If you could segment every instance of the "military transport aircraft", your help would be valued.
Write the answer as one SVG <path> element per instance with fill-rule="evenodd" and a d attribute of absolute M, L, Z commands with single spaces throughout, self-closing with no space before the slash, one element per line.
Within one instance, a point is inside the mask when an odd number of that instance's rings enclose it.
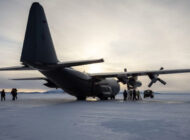
<path fill-rule="evenodd" d="M 17 70 L 37 70 L 41 72 L 45 77 L 24 78 L 12 80 L 44 80 L 48 81 L 44 85 L 51 88 L 61 88 L 69 94 L 75 96 L 79 100 L 84 100 L 88 97 L 98 97 L 101 99 L 106 99 L 110 97 L 115 97 L 115 95 L 119 93 L 120 89 L 119 82 L 126 84 L 128 88 L 133 89 L 142 85 L 140 81 L 136 80 L 138 76 L 148 76 L 151 81 L 148 86 L 150 87 L 158 81 L 165 85 L 167 83 L 159 78 L 159 74 L 166 74 L 183 73 L 190 72 L 190 69 L 164 70 L 162 67 L 160 70 L 148 71 L 144 71 L 128 72 L 125 68 L 124 72 L 106 73 L 99 73 L 95 74 L 83 73 L 73 69 L 73 66 L 85 65 L 95 63 L 99 63 L 104 61 L 103 59 L 87 60 L 82 61 L 78 61 L 62 62 L 58 61 L 54 48 L 45 14 L 42 6 L 38 3 L 34 2 L 31 7 L 28 20 L 22 52 L 20 61 L 22 62 L 22 66 L 11 67 L 5 68 L 1 68 L 0 71 Z"/>

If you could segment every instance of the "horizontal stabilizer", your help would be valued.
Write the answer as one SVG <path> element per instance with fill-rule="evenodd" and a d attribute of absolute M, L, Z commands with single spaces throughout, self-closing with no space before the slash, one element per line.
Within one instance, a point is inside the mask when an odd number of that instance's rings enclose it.
<path fill-rule="evenodd" d="M 29 78 L 23 78 L 9 79 L 12 80 L 21 80 L 19 81 L 24 80 L 44 80 L 48 82 L 46 83 L 44 83 L 44 85 L 50 88 L 58 88 L 58 86 L 54 83 L 48 79 L 44 77 L 33 77 Z"/>
<path fill-rule="evenodd" d="M 88 60 L 76 61 L 72 61 L 59 63 L 55 65 L 49 65 L 51 68 L 51 66 L 54 67 L 69 67 L 78 66 L 91 64 L 96 63 L 100 63 L 105 61 L 102 59 L 94 59 L 92 60 Z"/>
<path fill-rule="evenodd" d="M 15 67 L 10 67 L 0 68 L 0 71 L 9 71 L 22 70 L 36 70 L 36 69 L 26 66 L 13 66 Z"/>
<path fill-rule="evenodd" d="M 22 78 L 10 79 L 13 80 L 48 80 L 46 78 L 42 77 L 34 77 L 32 78 Z"/>

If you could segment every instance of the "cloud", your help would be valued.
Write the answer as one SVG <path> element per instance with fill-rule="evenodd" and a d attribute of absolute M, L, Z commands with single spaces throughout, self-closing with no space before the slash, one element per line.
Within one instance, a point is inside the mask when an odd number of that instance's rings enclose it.
<path fill-rule="evenodd" d="M 104 64 L 97 64 L 102 70 L 102 72 L 110 71 L 123 71 L 123 67 L 127 67 L 129 71 L 160 69 L 161 65 L 167 69 L 184 68 L 190 68 L 190 48 L 189 50 L 190 43 L 189 38 L 190 28 L 189 26 L 190 22 L 189 15 L 190 9 L 188 0 L 165 0 L 161 1 L 147 0 L 116 0 L 96 0 L 92 1 L 86 0 L 61 0 L 49 1 L 41 0 L 40 2 L 43 6 L 45 10 L 56 51 L 60 60 L 65 61 L 82 59 L 99 58 L 104 57 L 106 61 Z M 28 11 L 33 1 L 9 0 L 11 1 L 0 1 L 0 7 L 2 12 L 0 14 L 1 21 L 0 26 L 0 45 L 1 49 L 0 56 L 0 66 L 18 65 L 27 21 Z M 188 74 L 178 74 L 173 76 L 169 75 L 163 77 L 168 81 L 168 85 L 163 87 L 162 85 L 158 84 L 152 88 L 156 90 L 176 90 L 176 88 L 182 90 L 190 90 L 189 86 L 186 83 L 190 78 Z M 148 84 L 148 79 L 143 77 L 140 79 L 145 83 L 144 85 Z M 95 67 L 90 65 L 79 69 L 83 69 L 90 70 L 90 68 Z M 27 77 L 31 75 L 25 74 L 20 74 L 20 76 Z M 17 77 L 19 73 L 15 72 L 12 76 Z M 25 87 L 30 88 L 31 84 L 36 82 L 32 82 L 28 86 L 24 84 Z M 3 87 L 5 84 L 4 80 L 0 86 Z M 31 76 L 40 75 L 38 72 Z M 9 81 L 6 80 L 6 85 L 9 85 Z M 140 89 L 145 89 L 148 87 L 144 86 Z M 41 88 L 41 86 L 36 86 L 37 88 Z M 0 77 L 4 74 L 0 73 Z"/>

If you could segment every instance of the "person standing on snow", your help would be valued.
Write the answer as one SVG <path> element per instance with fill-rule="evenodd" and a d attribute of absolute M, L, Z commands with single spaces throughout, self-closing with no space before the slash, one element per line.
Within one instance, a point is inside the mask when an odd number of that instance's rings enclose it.
<path fill-rule="evenodd" d="M 6 97 L 4 89 L 1 91 L 1 101 L 3 101 L 4 100 L 5 102 L 5 97 Z"/>

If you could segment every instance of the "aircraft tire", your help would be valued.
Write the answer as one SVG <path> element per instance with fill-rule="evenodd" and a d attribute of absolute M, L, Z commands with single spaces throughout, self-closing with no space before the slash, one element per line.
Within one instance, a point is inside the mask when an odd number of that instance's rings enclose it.
<path fill-rule="evenodd" d="M 104 97 L 102 96 L 98 98 L 101 100 L 108 100 L 108 97 Z"/>
<path fill-rule="evenodd" d="M 76 98 L 78 99 L 76 100 L 78 100 L 82 101 L 83 99 L 83 101 L 86 100 L 86 97 L 80 96 Z"/>

